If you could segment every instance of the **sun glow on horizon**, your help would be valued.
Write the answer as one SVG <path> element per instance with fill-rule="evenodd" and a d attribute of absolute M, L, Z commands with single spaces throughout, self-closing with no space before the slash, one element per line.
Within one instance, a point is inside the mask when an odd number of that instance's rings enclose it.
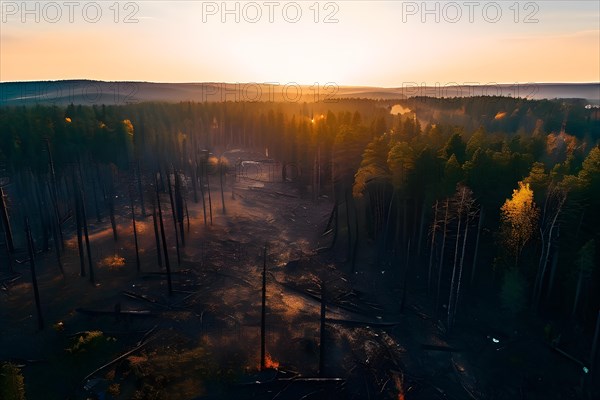
<path fill-rule="evenodd" d="M 600 11 L 590 2 L 540 2 L 535 15 L 536 23 L 524 23 L 527 16 L 533 15 L 530 9 L 511 10 L 509 4 L 502 3 L 501 19 L 491 24 L 492 11 L 474 10 L 472 23 L 465 8 L 457 22 L 448 22 L 459 15 L 447 5 L 453 2 L 438 2 L 438 13 L 407 8 L 407 2 L 368 2 L 364 1 L 300 3 L 300 14 L 287 2 L 280 3 L 280 9 L 269 10 L 260 2 L 230 2 L 224 11 L 218 2 L 118 2 L 118 12 L 108 3 L 102 3 L 101 14 L 93 14 L 91 6 L 84 16 L 81 8 L 73 11 L 73 23 L 69 22 L 68 10 L 62 10 L 62 17 L 56 22 L 47 21 L 59 15 L 53 10 L 39 5 L 39 16 L 23 13 L 19 2 L 3 2 L 0 36 L 0 81 L 76 79 L 80 78 L 115 81 L 190 82 L 263 82 L 349 85 L 399 87 L 408 82 L 430 85 L 441 84 L 536 82 L 600 82 L 600 31 L 597 26 Z M 96 15 L 102 15 L 96 23 L 88 22 Z M 135 22 L 126 24 L 127 17 Z"/>

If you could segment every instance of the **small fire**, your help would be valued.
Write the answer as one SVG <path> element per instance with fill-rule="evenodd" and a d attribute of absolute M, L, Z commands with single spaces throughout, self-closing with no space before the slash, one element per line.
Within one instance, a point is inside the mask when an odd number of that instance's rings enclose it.
<path fill-rule="evenodd" d="M 124 266 L 125 264 L 125 258 L 115 254 L 114 256 L 110 256 L 106 257 L 102 260 L 98 264 L 103 267 L 107 267 L 110 269 L 116 269 Z"/>
<path fill-rule="evenodd" d="M 404 392 L 403 387 L 403 376 L 394 374 L 393 378 L 396 388 L 398 391 L 398 395 L 397 399 L 400 400 L 405 400 Z"/>
<path fill-rule="evenodd" d="M 280 364 L 280 363 L 272 358 L 270 354 L 267 353 L 265 356 L 265 368 L 275 369 L 279 368 Z"/>

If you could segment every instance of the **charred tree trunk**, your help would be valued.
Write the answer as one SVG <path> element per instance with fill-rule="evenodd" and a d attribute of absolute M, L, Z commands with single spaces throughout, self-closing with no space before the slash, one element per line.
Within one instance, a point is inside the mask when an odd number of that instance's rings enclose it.
<path fill-rule="evenodd" d="M 196 204 L 198 203 L 197 188 L 197 168 L 193 167 L 190 168 L 191 171 L 192 179 L 191 178 L 192 183 L 193 199 Z"/>
<path fill-rule="evenodd" d="M 204 225 L 207 226 L 207 217 L 206 204 L 204 188 L 204 184 L 202 178 L 203 174 L 201 169 L 200 174 L 196 174 L 199 180 L 200 189 L 202 198 L 203 216 Z M 198 168 L 198 166 L 196 166 L 196 171 Z"/>
<path fill-rule="evenodd" d="M 75 203 L 76 226 L 77 234 L 78 249 L 80 265 L 80 277 L 86 277 L 85 264 L 85 260 L 83 244 L 83 233 L 82 229 L 83 225 L 82 221 L 80 204 L 78 196 L 78 191 L 79 190 L 75 189 L 76 196 Z M 75 180 L 74 183 L 75 186 Z"/>
<path fill-rule="evenodd" d="M 152 210 L 153 224 L 154 232 L 156 245 L 157 257 L 158 267 L 162 267 L 161 251 L 160 246 L 161 248 L 160 239 L 161 241 L 159 234 L 157 221 L 156 208 L 154 204 L 153 205 L 153 212 Z"/>
<path fill-rule="evenodd" d="M 429 258 L 428 279 L 428 292 L 431 293 L 432 279 L 433 263 L 433 259 L 435 244 L 435 240 L 437 228 L 438 220 L 437 222 L 438 212 L 438 201 L 436 201 L 435 205 L 434 218 L 432 228 L 431 241 L 431 245 Z"/>
<path fill-rule="evenodd" d="M 333 249 L 337 241 L 339 225 L 338 218 L 339 220 L 338 214 L 338 210 L 339 206 L 336 202 L 332 211 L 332 215 L 331 213 L 330 218 L 331 226 L 328 222 L 328 229 L 332 229 L 333 231 L 333 237 L 331 243 L 328 248 Z"/>
<path fill-rule="evenodd" d="M 221 159 L 219 159 L 220 181 L 220 187 L 222 206 L 222 214 L 224 215 L 226 214 L 226 210 L 224 198 L 223 176 L 223 165 Z"/>
<path fill-rule="evenodd" d="M 436 297 L 435 308 L 437 314 L 439 308 L 439 304 L 441 288 L 441 284 L 443 272 L 443 266 L 445 247 L 447 232 L 447 228 L 449 216 L 449 199 L 446 199 L 444 223 L 442 237 L 442 241 L 440 259 L 438 273 L 438 277 Z"/>
<path fill-rule="evenodd" d="M 112 190 L 111 188 L 111 190 L 108 197 L 108 204 L 110 220 L 113 233 L 113 238 L 115 242 L 118 241 L 118 234 L 116 222 L 115 217 L 114 198 L 114 194 Z"/>
<path fill-rule="evenodd" d="M 158 180 L 155 176 L 156 197 L 156 201 L 158 209 L 158 212 L 160 227 L 162 242 L 163 251 L 167 273 L 168 293 L 170 297 L 172 294 L 172 288 L 171 271 L 169 259 L 168 254 L 168 249 L 165 232 L 162 211 L 159 193 L 158 188 Z"/>
<path fill-rule="evenodd" d="M 261 350 L 261 360 L 260 362 L 261 366 L 261 370 L 265 370 L 266 364 L 266 313 L 266 267 L 267 249 L 266 244 L 263 250 L 263 261 L 262 284 L 262 292 L 261 315 L 261 344 L 260 342 Z"/>
<path fill-rule="evenodd" d="M 393 204 L 397 194 L 397 190 L 394 190 L 391 197 L 390 201 L 386 218 L 386 222 L 384 230 L 384 248 L 387 252 L 388 247 L 390 243 L 389 238 L 389 232 L 392 213 L 393 208 Z"/>
<path fill-rule="evenodd" d="M 171 208 L 171 212 L 173 220 L 174 228 L 176 242 L 176 246 L 177 262 L 179 266 L 181 264 L 180 251 L 180 244 L 179 235 L 176 212 L 176 208 L 174 200 L 173 191 L 171 185 L 170 175 L 167 173 L 167 184 L 170 202 Z"/>
<path fill-rule="evenodd" d="M 25 221 L 25 227 L 30 266 L 32 278 L 32 284 L 34 291 L 34 295 L 38 320 L 38 327 L 41 331 L 44 327 L 44 322 L 42 312 L 38 286 L 37 282 L 37 278 L 35 266 L 35 254 L 31 231 L 28 218 L 26 216 Z"/>
<path fill-rule="evenodd" d="M 347 189 L 345 192 L 345 206 L 346 216 L 347 238 L 347 260 L 351 261 L 352 253 L 352 238 L 350 216 L 350 211 L 349 192 Z"/>
<path fill-rule="evenodd" d="M 138 158 L 137 163 L 137 183 L 138 193 L 140 200 L 141 213 L 144 218 L 145 218 L 146 214 L 143 190 L 142 173 L 139 160 Z"/>
<path fill-rule="evenodd" d="M 208 198 L 209 206 L 210 224 L 212 227 L 213 221 L 212 206 L 211 193 L 209 176 L 205 163 L 205 167 L 204 169 L 207 186 Z"/>
<path fill-rule="evenodd" d="M 321 293 L 320 316 L 320 331 L 319 354 L 319 376 L 323 377 L 325 374 L 325 353 L 326 331 L 326 290 L 325 283 L 321 281 Z"/>
<path fill-rule="evenodd" d="M 42 193 L 41 190 L 42 185 L 39 180 L 32 176 L 32 181 L 34 188 L 36 199 L 37 206 L 40 211 L 40 223 L 42 234 L 42 251 L 45 252 L 49 251 L 50 247 L 49 238 L 50 223 L 49 222 L 46 214 L 47 206 L 45 198 Z"/>
<path fill-rule="evenodd" d="M 452 311 L 450 314 L 450 321 L 449 328 L 453 327 L 457 311 L 460 293 L 465 255 L 466 250 L 466 246 L 468 235 L 468 212 L 464 230 L 462 247 L 461 256 L 459 264 L 458 277 L 456 287 L 456 291 L 453 302 L 448 305 L 452 307 Z"/>
<path fill-rule="evenodd" d="M 92 192 L 94 203 L 95 210 L 96 220 L 99 224 L 101 221 L 100 216 L 100 212 L 97 195 L 96 181 L 92 178 Z"/>
<path fill-rule="evenodd" d="M 484 216 L 484 209 L 482 205 L 479 212 L 479 218 L 477 232 L 476 241 L 475 245 L 473 261 L 471 271 L 470 284 L 473 285 L 475 277 L 475 273 L 477 264 L 478 253 L 479 247 L 480 235 L 482 228 Z"/>
<path fill-rule="evenodd" d="M 86 213 L 85 209 L 84 198 L 83 194 L 80 190 L 80 208 L 84 234 L 87 254 L 89 267 L 89 275 L 90 281 L 93 285 L 95 282 L 94 273 L 94 269 L 92 260 L 88 228 Z"/>
<path fill-rule="evenodd" d="M 2 219 L 7 246 L 10 254 L 14 253 L 15 249 L 14 247 L 13 236 L 11 228 L 10 221 L 6 204 L 6 198 L 2 187 L 0 187 L 0 216 Z"/>
<path fill-rule="evenodd" d="M 131 211 L 132 225 L 134 240 L 135 249 L 136 257 L 136 268 L 139 273 L 141 266 L 139 254 L 139 250 L 137 233 L 136 224 L 135 214 L 135 210 L 132 193 L 130 191 L 130 201 Z"/>
<path fill-rule="evenodd" d="M 64 239 L 62 229 L 60 222 L 60 214 L 58 206 L 58 189 L 56 180 L 56 176 L 54 164 L 52 154 L 49 143 L 49 139 L 46 138 L 45 143 L 48 154 L 50 171 L 52 184 L 52 187 L 50 191 L 51 199 L 52 204 L 54 213 L 54 218 L 56 221 L 60 239 L 61 248 L 64 249 Z"/>
<path fill-rule="evenodd" d="M 190 229 L 190 219 L 188 207 L 187 203 L 187 199 L 185 197 L 183 198 L 185 211 L 187 226 L 187 232 L 189 235 Z"/>
<path fill-rule="evenodd" d="M 447 311 L 447 332 L 450 332 L 452 328 L 452 318 L 453 306 L 455 294 L 455 289 L 456 283 L 458 263 L 458 251 L 461 237 L 462 217 L 462 213 L 459 209 L 458 216 L 458 223 L 456 233 L 455 252 L 454 256 L 449 295 Z"/>
<path fill-rule="evenodd" d="M 426 207 L 426 203 L 424 199 L 423 202 L 421 209 L 420 220 L 418 237 L 417 248 L 417 257 L 420 258 L 421 254 L 422 247 L 423 235 L 425 228 Z"/>
<path fill-rule="evenodd" d="M 179 226 L 179 235 L 182 248 L 185 247 L 185 242 L 184 219 L 184 200 L 182 194 L 181 181 L 179 173 L 176 171 L 174 171 L 175 179 L 175 205 L 177 217 L 177 222 Z"/>

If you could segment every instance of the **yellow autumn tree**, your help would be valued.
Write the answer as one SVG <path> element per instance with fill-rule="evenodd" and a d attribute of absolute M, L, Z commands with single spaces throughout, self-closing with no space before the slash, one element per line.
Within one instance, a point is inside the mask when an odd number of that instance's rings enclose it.
<path fill-rule="evenodd" d="M 528 183 L 524 183 L 520 181 L 518 189 L 513 190 L 512 198 L 505 201 L 501 208 L 501 219 L 502 227 L 501 231 L 503 243 L 507 249 L 515 258 L 515 265 L 517 264 L 519 255 L 536 230 L 539 216 L 539 210 L 534 201 L 533 192 Z"/>

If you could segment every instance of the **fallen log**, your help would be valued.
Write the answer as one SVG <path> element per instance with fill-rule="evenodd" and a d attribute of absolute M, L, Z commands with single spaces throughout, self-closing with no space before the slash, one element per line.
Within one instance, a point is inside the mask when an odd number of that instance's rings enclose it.
<path fill-rule="evenodd" d="M 114 311 L 94 310 L 83 308 L 78 308 L 74 311 L 87 315 L 94 316 L 106 316 L 104 315 L 113 316 L 121 316 L 144 317 L 154 317 L 157 315 L 149 310 L 126 310 Z"/>
<path fill-rule="evenodd" d="M 463 350 L 449 347 L 450 346 L 444 346 L 432 345 L 422 344 L 421 347 L 424 350 L 438 351 L 451 352 L 463 352 Z"/>
<path fill-rule="evenodd" d="M 154 304 L 158 303 L 157 302 L 157 300 L 149 296 L 142 294 L 138 294 L 134 292 L 126 291 L 121 292 L 127 297 L 139 300 L 145 301 Z"/>
<path fill-rule="evenodd" d="M 139 344 L 133 349 L 123 354 L 98 368 L 86 376 L 82 381 L 86 381 L 90 378 L 96 374 L 118 362 L 139 350 L 154 340 L 157 336 L 149 339 Z"/>
<path fill-rule="evenodd" d="M 306 297 L 320 304 L 321 301 L 320 296 L 315 295 L 305 290 L 303 290 L 292 285 L 275 280 L 271 281 L 281 286 L 286 289 L 298 294 Z M 327 306 L 331 311 L 336 312 L 340 312 L 334 308 L 352 313 L 363 316 L 369 314 L 369 311 L 358 308 L 351 307 L 343 305 L 338 302 L 335 303 L 329 302 Z M 370 304 L 369 307 L 374 308 Z"/>
<path fill-rule="evenodd" d="M 370 321 L 348 320 L 330 318 L 326 318 L 326 322 L 352 326 L 361 326 L 386 327 L 391 327 L 396 326 L 402 324 L 399 321 L 395 322 L 384 322 Z"/>

